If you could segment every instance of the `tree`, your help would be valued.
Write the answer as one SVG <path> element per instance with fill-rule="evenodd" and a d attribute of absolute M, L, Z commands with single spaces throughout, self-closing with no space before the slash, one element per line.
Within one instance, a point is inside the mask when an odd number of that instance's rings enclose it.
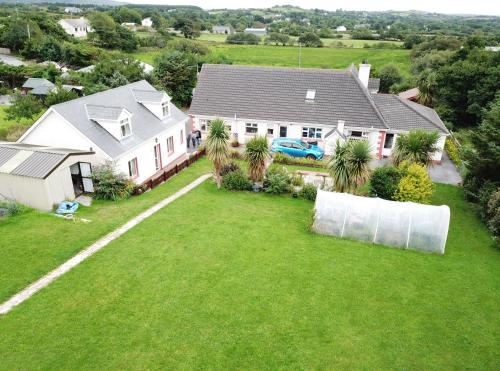
<path fill-rule="evenodd" d="M 97 12 L 90 15 L 89 17 L 91 25 L 94 31 L 87 36 L 91 39 L 103 47 L 108 48 L 114 48 L 118 47 L 120 43 L 119 36 L 117 32 L 117 26 L 113 18 L 106 14 L 101 12 Z"/>
<path fill-rule="evenodd" d="M 126 22 L 130 22 L 138 24 L 140 24 L 142 19 L 141 15 L 137 10 L 126 7 L 120 6 L 122 7 L 118 7 L 113 10 L 112 15 L 115 21 L 120 24 Z"/>
<path fill-rule="evenodd" d="M 120 55 L 114 58 L 109 57 L 104 59 L 95 65 L 94 69 L 90 73 L 81 74 L 80 78 L 81 84 L 85 86 L 85 93 L 101 91 L 107 88 L 113 88 L 144 79 L 145 75 L 142 67 L 138 61 L 133 58 L 126 56 Z"/>
<path fill-rule="evenodd" d="M 154 75 L 170 95 L 175 103 L 186 106 L 190 103 L 192 95 L 192 91 L 195 86 L 196 82 L 197 65 L 192 55 L 188 53 L 184 53 L 168 50 L 155 59 L 155 64 Z"/>
<path fill-rule="evenodd" d="M 20 120 L 24 118 L 28 119 L 32 119 L 38 115 L 43 110 L 43 106 L 40 100 L 34 96 L 29 94 L 25 96 L 22 96 L 18 94 L 15 98 L 13 104 L 6 109 L 7 117 L 10 120 Z"/>
<path fill-rule="evenodd" d="M 61 103 L 78 98 L 78 94 L 75 92 L 71 90 L 67 90 L 63 88 L 59 85 L 56 90 L 52 92 L 49 93 L 45 98 L 44 102 L 45 106 L 49 107 L 53 105 Z"/>
<path fill-rule="evenodd" d="M 439 139 L 439 135 L 437 131 L 431 132 L 427 132 L 420 130 L 409 131 L 409 134 L 399 134 L 397 138 L 394 150 L 392 156 L 393 163 L 397 166 L 405 161 L 412 163 L 416 163 L 424 166 L 428 166 L 432 164 L 432 155 L 438 150 L 437 143 Z"/>
<path fill-rule="evenodd" d="M 23 49 L 25 43 L 29 38 L 36 39 L 40 38 L 42 36 L 42 32 L 39 27 L 37 23 L 30 20 L 15 18 L 10 21 L 6 27 L 2 34 L 1 41 L 3 46 L 8 47 L 15 51 Z"/>
<path fill-rule="evenodd" d="M 368 141 L 348 141 L 343 144 L 337 141 L 335 151 L 328 165 L 328 169 L 332 178 L 334 189 L 339 192 L 347 192 L 364 183 L 369 178 L 369 163 L 371 159 L 370 148 Z"/>
<path fill-rule="evenodd" d="M 195 38 L 200 36 L 200 25 L 192 20 L 187 18 L 180 18 L 174 23 L 173 27 L 177 30 L 181 31 L 185 38 L 191 38 L 189 39 Z"/>
<path fill-rule="evenodd" d="M 434 72 L 425 72 L 420 75 L 417 81 L 417 86 L 419 90 L 419 93 L 417 97 L 417 101 L 421 104 L 432 108 L 434 99 L 436 88 L 437 90 L 436 76 Z"/>
<path fill-rule="evenodd" d="M 421 35 L 415 34 L 410 34 L 412 35 L 407 35 L 404 40 L 403 47 L 406 49 L 411 49 L 416 45 L 422 42 L 423 42 L 423 38 Z"/>
<path fill-rule="evenodd" d="M 259 44 L 260 38 L 257 36 L 253 34 L 248 34 L 240 32 L 232 35 L 227 36 L 226 40 L 225 42 L 229 44 L 251 45 L 255 45 Z"/>
<path fill-rule="evenodd" d="M 226 128 L 224 121 L 220 119 L 216 119 L 211 122 L 210 125 L 209 133 L 206 140 L 206 150 L 207 156 L 213 163 L 217 186 L 219 189 L 221 185 L 221 177 L 220 173 L 223 166 L 227 163 L 229 156 L 229 134 Z"/>
<path fill-rule="evenodd" d="M 119 26 L 118 24 L 116 29 L 119 39 L 119 48 L 124 51 L 127 52 L 131 52 L 137 49 L 138 43 L 138 41 L 136 37 L 132 31 L 127 28 L 120 25 Z"/>
<path fill-rule="evenodd" d="M 380 93 L 388 93 L 393 85 L 401 83 L 403 80 L 398 68 L 393 64 L 388 64 L 383 67 L 379 70 L 378 76 L 380 79 Z"/>
<path fill-rule="evenodd" d="M 288 35 L 272 32 L 266 39 L 266 43 L 273 43 L 276 45 L 280 45 L 284 46 L 288 44 L 290 40 L 290 38 Z"/>
<path fill-rule="evenodd" d="M 270 154 L 268 145 L 267 138 L 262 136 L 256 136 L 249 140 L 246 145 L 245 152 L 245 158 L 248 163 L 249 178 L 254 182 L 262 182 L 265 172 L 265 161 L 269 158 Z"/>
<path fill-rule="evenodd" d="M 321 47 L 324 45 L 319 37 L 319 36 L 314 33 L 310 32 L 308 32 L 299 36 L 298 41 L 301 44 L 306 47 Z"/>
<path fill-rule="evenodd" d="M 401 179 L 402 173 L 399 169 L 393 166 L 384 166 L 376 169 L 373 172 L 370 179 L 370 192 L 372 196 L 378 197 L 389 200 L 394 200 L 394 196 L 397 190 L 400 179 Z"/>

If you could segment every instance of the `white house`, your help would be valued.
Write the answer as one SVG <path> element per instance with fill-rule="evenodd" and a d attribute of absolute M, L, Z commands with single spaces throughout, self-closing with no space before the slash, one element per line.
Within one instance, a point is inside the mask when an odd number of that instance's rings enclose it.
<path fill-rule="evenodd" d="M 342 26 L 338 26 L 336 29 L 337 32 L 346 32 L 347 30 L 347 28 L 345 26 L 341 25 Z"/>
<path fill-rule="evenodd" d="M 266 28 L 246 28 L 244 31 L 244 33 L 249 34 L 253 34 L 257 36 L 265 36 L 267 35 L 267 31 Z"/>
<path fill-rule="evenodd" d="M 435 161 L 440 162 L 444 143 L 448 131 L 434 110 L 391 94 L 376 94 L 378 82 L 370 79 L 370 65 L 362 63 L 358 71 L 353 65 L 346 70 L 307 69 L 204 64 L 200 72 L 189 113 L 192 125 L 206 135 L 211 120 L 218 118 L 224 119 L 234 138 L 243 144 L 256 135 L 267 136 L 271 142 L 272 138 L 284 137 L 299 138 L 305 141 L 317 143 L 328 154 L 332 153 L 337 139 L 344 137 L 349 140 L 366 139 L 370 143 L 374 157 L 381 158 L 391 155 L 397 135 L 417 128 L 440 133 L 439 150 L 434 156 Z"/>
<path fill-rule="evenodd" d="M 82 9 L 75 7 L 66 7 L 64 10 L 65 13 L 72 14 L 77 14 L 82 12 Z"/>
<path fill-rule="evenodd" d="M 184 160 L 186 156 L 185 127 L 188 117 L 170 102 L 170 98 L 164 91 L 158 91 L 144 80 L 120 87 L 51 106 L 19 140 L 20 143 L 33 144 L 95 152 L 89 163 L 94 166 L 111 161 L 117 170 L 127 175 L 138 184 L 143 183 L 164 169 Z"/>
<path fill-rule="evenodd" d="M 62 19 L 57 22 L 63 28 L 66 33 L 78 38 L 86 37 L 88 32 L 93 32 L 89 21 L 85 18 L 82 17 L 80 18 Z"/>
<path fill-rule="evenodd" d="M 95 153 L 89 150 L 76 150 L 46 146 L 39 146 L 22 143 L 0 142 L 0 199 L 14 200 L 23 204 L 45 211 L 51 211 L 54 205 L 66 200 L 71 200 L 83 192 L 93 192 L 93 186 L 91 175 L 91 162 Z"/>
<path fill-rule="evenodd" d="M 141 24 L 142 26 L 147 27 L 151 27 L 153 26 L 153 22 L 151 18 L 149 17 L 142 19 Z"/>
<path fill-rule="evenodd" d="M 217 34 L 231 34 L 233 33 L 233 29 L 230 25 L 226 26 L 220 25 L 216 25 L 212 27 L 212 33 Z"/>

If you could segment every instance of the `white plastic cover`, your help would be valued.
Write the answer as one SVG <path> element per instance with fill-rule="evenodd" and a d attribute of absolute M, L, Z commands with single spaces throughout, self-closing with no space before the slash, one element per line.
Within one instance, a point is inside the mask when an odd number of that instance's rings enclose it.
<path fill-rule="evenodd" d="M 426 205 L 409 202 L 397 202 L 376 198 L 362 197 L 344 193 L 329 192 L 318 190 L 315 206 L 315 212 L 313 228 L 317 233 L 361 240 L 391 246 L 407 248 L 444 254 L 450 218 L 450 211 L 448 205 L 438 206 Z"/>

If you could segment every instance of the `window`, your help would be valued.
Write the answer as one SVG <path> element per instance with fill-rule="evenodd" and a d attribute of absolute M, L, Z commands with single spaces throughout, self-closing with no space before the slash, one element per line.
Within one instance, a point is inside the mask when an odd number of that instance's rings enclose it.
<path fill-rule="evenodd" d="M 363 135 L 363 132 L 359 131 L 351 131 L 351 132 L 350 136 L 353 137 L 360 137 L 360 139 Z"/>
<path fill-rule="evenodd" d="M 154 153 L 155 169 L 158 170 L 162 167 L 161 150 L 160 144 L 158 144 L 154 146 Z"/>
<path fill-rule="evenodd" d="M 258 131 L 258 124 L 256 123 L 246 123 L 246 128 L 245 132 L 248 134 L 256 134 Z"/>
<path fill-rule="evenodd" d="M 124 138 L 130 135 L 131 135 L 131 131 L 129 119 L 127 118 L 122 120 L 121 119 L 120 126 L 121 134 L 122 138 Z"/>
<path fill-rule="evenodd" d="M 170 156 L 174 151 L 174 143 L 173 136 L 172 136 L 168 138 L 167 139 L 167 152 Z"/>
<path fill-rule="evenodd" d="M 321 128 L 303 127 L 302 130 L 302 137 L 307 138 L 318 138 L 320 139 L 322 134 L 322 130 Z"/>
<path fill-rule="evenodd" d="M 182 129 L 180 132 L 180 143 L 183 144 L 184 142 L 184 132 Z"/>
<path fill-rule="evenodd" d="M 314 100 L 315 98 L 315 96 L 316 90 L 312 89 L 308 89 L 306 95 L 306 100 Z"/>
<path fill-rule="evenodd" d="M 169 102 L 163 102 L 162 105 L 162 109 L 163 117 L 165 117 L 169 115 Z"/>
<path fill-rule="evenodd" d="M 139 174 L 138 171 L 138 167 L 137 158 L 134 158 L 128 162 L 129 176 L 132 178 L 137 178 Z"/>
<path fill-rule="evenodd" d="M 267 131 L 267 135 L 268 135 L 272 136 L 274 133 L 274 129 L 272 128 L 268 128 Z"/>
<path fill-rule="evenodd" d="M 211 120 L 203 120 L 201 119 L 199 120 L 200 124 L 201 131 L 207 131 L 211 128 L 210 127 Z"/>
<path fill-rule="evenodd" d="M 386 133 L 385 141 L 384 146 L 385 149 L 391 149 L 393 146 L 394 138 L 394 134 L 390 133 Z"/>

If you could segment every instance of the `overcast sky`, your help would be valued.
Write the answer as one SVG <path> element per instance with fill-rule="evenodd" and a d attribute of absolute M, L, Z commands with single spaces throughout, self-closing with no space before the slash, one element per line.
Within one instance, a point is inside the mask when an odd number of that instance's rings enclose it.
<path fill-rule="evenodd" d="M 362 10 L 373 11 L 396 10 L 418 10 L 451 14 L 477 14 L 500 15 L 500 0 L 336 0 L 286 0 L 282 1 L 278 0 L 124 0 L 128 2 L 146 4 L 183 5 L 195 5 L 205 9 L 224 8 L 266 8 L 275 5 L 289 4 L 306 8 L 316 8 L 330 10 L 341 8 L 345 10 Z"/>

